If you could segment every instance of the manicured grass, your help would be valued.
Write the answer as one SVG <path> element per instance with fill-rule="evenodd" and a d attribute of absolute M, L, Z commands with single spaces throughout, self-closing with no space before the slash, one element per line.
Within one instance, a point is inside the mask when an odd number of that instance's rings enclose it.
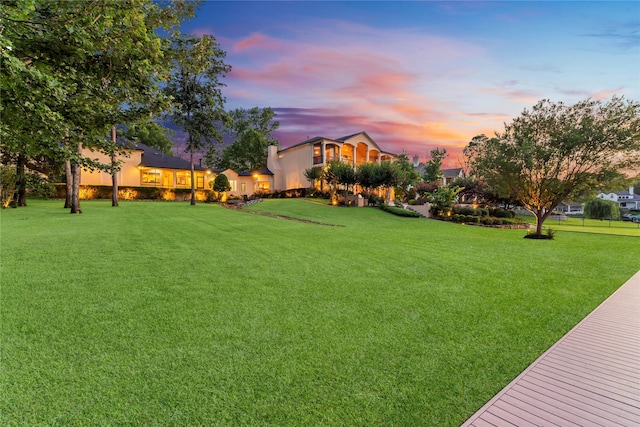
<path fill-rule="evenodd" d="M 0 416 L 4 425 L 401 425 L 457 426 L 640 268 L 634 237 L 559 232 L 555 241 L 523 240 L 523 230 L 501 230 L 395 216 L 373 208 L 338 208 L 297 200 L 267 200 L 250 208 L 340 226 L 332 227 L 234 211 L 213 205 L 166 202 L 126 202 L 114 209 L 106 202 L 83 202 L 84 215 L 70 216 L 60 202 L 29 201 L 30 207 L 1 211 L 1 327 Z"/>
<path fill-rule="evenodd" d="M 545 229 L 550 228 L 557 231 L 564 232 L 562 231 L 589 233 L 606 234 L 626 236 L 640 237 L 640 224 L 636 223 L 620 221 L 599 220 L 578 218 L 569 216 L 566 220 L 548 219 L 544 222 L 543 226 Z M 530 223 L 535 224 L 535 219 L 531 216 L 523 216 L 523 218 Z"/>

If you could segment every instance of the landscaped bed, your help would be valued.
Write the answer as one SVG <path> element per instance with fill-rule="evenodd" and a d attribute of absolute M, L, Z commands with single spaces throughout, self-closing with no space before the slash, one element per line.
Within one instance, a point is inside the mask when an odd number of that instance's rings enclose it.
<path fill-rule="evenodd" d="M 414 425 L 457 426 L 638 270 L 637 252 L 628 249 L 637 241 L 631 237 L 559 232 L 555 240 L 535 242 L 523 239 L 523 230 L 505 230 L 399 217 L 376 209 L 338 208 L 302 200 L 274 199 L 239 210 L 225 209 L 219 205 L 166 202 L 124 202 L 116 209 L 104 201 L 83 201 L 83 215 L 69 215 L 60 201 L 29 201 L 29 207 L 1 211 L 1 330 L 0 411 L 4 425 Z M 252 215 L 244 210 L 268 212 L 272 216 Z"/>

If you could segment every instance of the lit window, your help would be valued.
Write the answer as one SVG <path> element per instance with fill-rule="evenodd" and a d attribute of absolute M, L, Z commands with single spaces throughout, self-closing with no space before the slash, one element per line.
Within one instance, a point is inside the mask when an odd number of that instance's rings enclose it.
<path fill-rule="evenodd" d="M 161 173 L 160 171 L 156 169 L 151 169 L 153 170 L 146 170 L 142 171 L 142 183 L 145 184 L 160 184 L 161 182 Z"/>
<path fill-rule="evenodd" d="M 247 192 L 246 188 L 246 184 L 247 183 L 243 182 L 241 184 L 241 191 L 242 193 L 246 193 Z"/>
<path fill-rule="evenodd" d="M 190 173 L 186 172 L 176 172 L 176 185 L 179 186 L 185 187 L 189 185 L 190 185 L 190 181 L 189 176 L 190 178 Z"/>

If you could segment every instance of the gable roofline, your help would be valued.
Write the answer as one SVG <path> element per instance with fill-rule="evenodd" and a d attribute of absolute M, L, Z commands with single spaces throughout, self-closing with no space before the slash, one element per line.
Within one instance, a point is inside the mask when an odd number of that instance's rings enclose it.
<path fill-rule="evenodd" d="M 323 141 L 331 142 L 341 144 L 345 144 L 347 140 L 357 136 L 362 135 L 367 138 L 369 142 L 373 144 L 378 150 L 382 154 L 386 154 L 397 158 L 397 154 L 388 151 L 382 150 L 378 144 L 370 137 L 366 131 L 362 131 L 355 133 L 335 139 L 319 136 L 314 137 L 293 145 L 289 147 L 282 149 L 278 150 L 278 152 L 282 152 L 312 143 Z"/>

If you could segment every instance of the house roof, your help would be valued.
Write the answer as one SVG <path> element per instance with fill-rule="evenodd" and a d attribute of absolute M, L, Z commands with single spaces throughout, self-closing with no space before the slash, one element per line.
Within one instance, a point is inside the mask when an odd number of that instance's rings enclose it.
<path fill-rule="evenodd" d="M 387 151 L 381 150 L 375 141 L 364 131 L 361 131 L 356 133 L 345 136 L 335 139 L 318 136 L 314 137 L 293 145 L 289 147 L 279 150 L 281 152 L 308 144 L 317 142 L 322 140 L 340 143 L 344 143 L 349 139 L 354 137 L 358 135 L 364 135 L 378 148 L 381 153 L 396 156 L 396 154 Z"/>
<path fill-rule="evenodd" d="M 258 171 L 257 172 L 260 175 L 275 175 L 269 169 L 265 167 Z M 247 171 L 242 171 L 244 172 L 238 172 L 238 175 L 241 176 L 249 176 L 254 175 L 252 174 L 256 172 Z"/>
<path fill-rule="evenodd" d="M 191 170 L 191 163 L 184 159 L 166 154 L 159 150 L 141 143 L 137 143 L 133 148 L 144 151 L 141 157 L 140 166 L 152 167 L 155 168 L 176 169 Z M 206 170 L 206 168 L 195 164 L 194 166 L 194 170 Z"/>
<path fill-rule="evenodd" d="M 455 177 L 459 176 L 462 170 L 462 168 L 454 168 L 452 169 L 444 169 L 442 170 L 444 178 L 445 177 Z"/>

